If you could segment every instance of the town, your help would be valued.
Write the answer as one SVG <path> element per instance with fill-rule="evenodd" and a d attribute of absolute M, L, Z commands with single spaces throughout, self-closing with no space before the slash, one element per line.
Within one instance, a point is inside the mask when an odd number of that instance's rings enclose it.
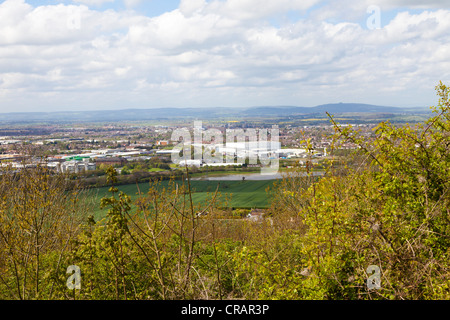
<path fill-rule="evenodd" d="M 57 172 L 79 174 L 91 171 L 101 175 L 108 166 L 114 166 L 118 172 L 124 175 L 143 170 L 138 164 L 148 164 L 144 171 L 155 172 L 170 171 L 187 165 L 196 170 L 206 167 L 244 166 L 250 168 L 259 168 L 261 164 L 248 162 L 249 154 L 243 154 L 246 148 L 242 143 L 233 143 L 222 141 L 202 141 L 204 147 L 216 157 L 216 161 L 210 163 L 196 159 L 173 163 L 170 156 L 181 151 L 175 148 L 180 141 L 171 139 L 174 131 L 190 126 L 186 122 L 165 125 L 141 125 L 121 123 L 102 125 L 95 123 L 86 123 L 70 126 L 66 124 L 57 125 L 53 124 L 44 128 L 40 125 L 35 127 L 29 126 L 25 132 L 11 128 L 1 130 L 3 134 L 0 138 L 0 159 L 2 167 L 9 166 L 16 170 L 28 166 L 44 165 Z M 286 125 L 280 124 L 276 149 L 272 149 L 272 156 L 280 160 L 280 167 L 286 167 L 295 162 L 302 164 L 309 153 L 305 146 L 305 141 L 309 140 L 314 149 L 312 155 L 316 162 L 327 157 L 327 150 L 330 146 L 334 129 L 330 124 L 308 125 L 301 123 L 297 125 L 290 124 Z M 226 130 L 241 129 L 246 125 L 237 121 L 225 121 L 221 122 L 204 123 L 204 130 L 213 129 L 225 134 Z M 356 124 L 365 135 L 370 135 L 375 124 Z M 345 149 L 353 149 L 357 147 L 350 142 L 340 145 Z M 233 162 L 224 160 L 219 155 L 228 155 L 228 160 L 231 153 Z M 245 122 L 250 127 L 256 127 L 249 121 Z M 247 163 L 238 160 L 247 157 Z"/>

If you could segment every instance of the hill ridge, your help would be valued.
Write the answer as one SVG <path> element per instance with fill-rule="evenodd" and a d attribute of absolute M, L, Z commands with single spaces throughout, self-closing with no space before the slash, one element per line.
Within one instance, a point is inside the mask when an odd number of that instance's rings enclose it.
<path fill-rule="evenodd" d="M 104 110 L 72 111 L 27 112 L 12 112 L 0 114 L 0 122 L 37 121 L 95 121 L 146 120 L 170 119 L 183 118 L 202 118 L 207 119 L 231 116 L 257 117 L 272 116 L 287 116 L 305 114 L 322 114 L 326 112 L 333 114 L 347 113 L 351 112 L 366 113 L 390 113 L 394 114 L 403 113 L 422 113 L 426 112 L 426 108 L 405 108 L 358 103 L 330 103 L 320 105 L 313 107 L 291 106 L 258 106 L 241 108 L 235 107 L 199 108 L 183 108 L 179 107 L 167 108 L 131 108 Z"/>

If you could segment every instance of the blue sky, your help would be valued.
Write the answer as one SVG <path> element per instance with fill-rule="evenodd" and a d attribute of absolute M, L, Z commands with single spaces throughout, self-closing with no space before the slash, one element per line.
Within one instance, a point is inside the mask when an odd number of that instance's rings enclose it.
<path fill-rule="evenodd" d="M 0 112 L 21 111 L 47 111 L 171 107 L 246 107 L 260 105 L 286 105 L 309 106 L 337 102 L 356 102 L 405 107 L 428 106 L 436 103 L 435 86 L 441 80 L 447 84 L 450 80 L 450 2 L 442 0 L 220 0 L 78 0 L 68 1 L 0 0 Z"/>
<path fill-rule="evenodd" d="M 145 1 L 136 1 L 136 3 L 127 6 L 124 1 L 110 1 L 102 2 L 101 0 L 99 4 L 95 4 L 89 5 L 92 9 L 102 11 L 110 9 L 120 11 L 129 8 L 135 10 L 141 14 L 150 17 L 157 16 L 162 14 L 166 12 L 174 10 L 178 8 L 180 0 L 147 0 Z M 35 7 L 46 5 L 56 5 L 61 3 L 66 5 L 73 4 L 81 4 L 85 3 L 89 4 L 89 1 L 83 2 L 72 1 L 44 0 L 27 0 L 26 2 L 30 4 Z"/>

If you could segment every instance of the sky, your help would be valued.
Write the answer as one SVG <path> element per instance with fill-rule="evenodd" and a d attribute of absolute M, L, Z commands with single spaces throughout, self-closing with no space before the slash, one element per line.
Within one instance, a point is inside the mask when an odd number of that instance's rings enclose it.
<path fill-rule="evenodd" d="M 314 106 L 328 103 L 349 102 L 404 107 L 427 107 L 438 104 L 435 87 L 440 81 L 450 85 L 450 0 L 173 0 L 75 0 L 71 1 L 33 0 L 0 0 L 0 113 L 11 112 L 110 110 L 133 108 L 191 107 Z"/>

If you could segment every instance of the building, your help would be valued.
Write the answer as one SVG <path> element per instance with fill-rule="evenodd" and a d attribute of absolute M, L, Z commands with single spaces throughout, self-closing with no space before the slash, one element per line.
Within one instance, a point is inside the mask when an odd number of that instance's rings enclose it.
<path fill-rule="evenodd" d="M 181 151 L 176 149 L 172 149 L 170 150 L 157 150 L 156 153 L 158 155 L 166 155 L 179 154 L 180 152 Z"/>
<path fill-rule="evenodd" d="M 187 166 L 191 166 L 200 167 L 202 165 L 202 161 L 200 160 L 181 160 L 178 165 L 182 167 Z"/>
<path fill-rule="evenodd" d="M 96 169 L 96 164 L 90 162 L 82 161 L 70 160 L 72 161 L 61 162 L 63 163 L 57 162 L 48 162 L 47 166 L 54 169 L 58 172 L 67 173 L 79 173 Z"/>
<path fill-rule="evenodd" d="M 305 149 L 279 149 L 275 151 L 277 153 L 280 158 L 299 158 L 307 154 L 307 150 Z"/>
<path fill-rule="evenodd" d="M 247 219 L 254 222 L 261 222 L 264 218 L 266 214 L 266 211 L 262 209 L 252 209 L 250 213 L 247 215 Z"/>
<path fill-rule="evenodd" d="M 0 157 L 0 161 L 2 160 L 17 161 L 21 161 L 25 159 L 26 157 L 19 154 L 1 154 Z"/>
<path fill-rule="evenodd" d="M 169 141 L 165 140 L 161 140 L 157 141 L 156 145 L 161 146 L 165 146 L 169 145 Z"/>
<path fill-rule="evenodd" d="M 95 160 L 95 164 L 98 166 L 102 165 L 111 166 L 122 166 L 126 164 L 128 162 L 126 158 L 118 157 L 105 157 L 101 158 L 96 158 Z"/>
<path fill-rule="evenodd" d="M 213 167 L 228 166 L 242 166 L 245 164 L 241 163 L 229 163 L 223 162 L 225 163 L 205 163 L 202 165 L 207 166 Z"/>

